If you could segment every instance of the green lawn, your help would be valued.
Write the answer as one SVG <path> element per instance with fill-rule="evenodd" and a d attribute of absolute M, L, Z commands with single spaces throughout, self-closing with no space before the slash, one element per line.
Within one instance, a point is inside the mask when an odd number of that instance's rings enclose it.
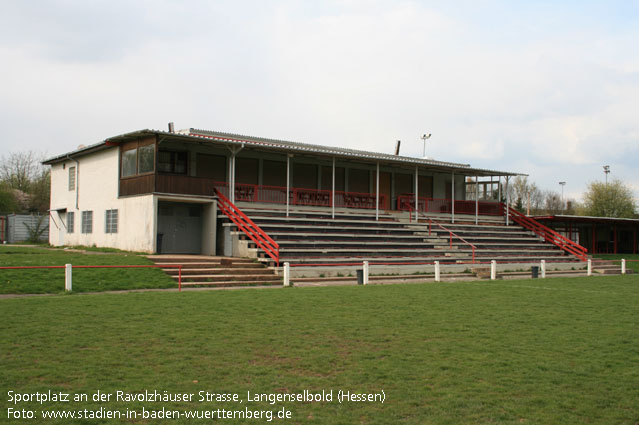
<path fill-rule="evenodd" d="M 150 260 L 137 254 L 110 250 L 90 250 L 85 253 L 72 250 L 52 249 L 40 246 L 25 247 L 6 245 L 0 245 L 0 266 L 63 266 L 68 263 L 75 265 L 144 265 L 153 264 Z M 178 286 L 167 275 L 157 268 L 141 269 L 73 269 L 73 291 L 78 292 L 102 291 L 109 290 L 149 288 L 165 288 Z M 0 293 L 59 293 L 64 291 L 64 269 L 35 269 L 23 270 L 0 270 Z"/>
<path fill-rule="evenodd" d="M 106 423 L 185 424 L 218 422 L 210 420 L 42 420 L 30 421 L 7 420 L 8 407 L 40 410 L 67 409 L 162 409 L 245 409 L 291 410 L 293 419 L 272 422 L 294 424 L 635 424 L 639 421 L 639 276 L 624 276 L 455 283 L 189 292 L 105 294 L 0 299 L 0 423 L 56 423 L 89 424 Z M 14 406 L 8 402 L 8 391 L 28 393 L 50 390 L 73 393 L 161 391 L 195 393 L 199 391 L 238 393 L 244 403 L 152 402 L 25 403 Z M 305 390 L 346 390 L 364 393 L 385 392 L 386 402 L 248 403 L 247 393 L 296 393 Z M 268 423 L 264 420 L 226 420 L 219 423 Z"/>
<path fill-rule="evenodd" d="M 621 263 L 621 259 L 627 259 L 626 266 L 628 269 L 632 269 L 635 273 L 639 273 L 639 254 L 595 254 L 594 257 L 599 258 L 610 260 L 617 260 L 616 263 L 619 264 Z"/>

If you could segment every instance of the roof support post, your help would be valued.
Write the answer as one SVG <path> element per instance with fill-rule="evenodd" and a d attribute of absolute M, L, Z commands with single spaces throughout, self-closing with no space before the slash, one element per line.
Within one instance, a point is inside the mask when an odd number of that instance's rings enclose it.
<path fill-rule="evenodd" d="M 380 173 L 379 160 L 376 165 L 376 220 L 379 220 L 379 200 L 380 196 L 379 191 L 379 177 Z"/>
<path fill-rule="evenodd" d="M 419 220 L 418 213 L 419 215 L 418 208 L 418 166 L 416 166 L 415 169 L 415 212 L 416 222 L 420 221 Z"/>
<path fill-rule="evenodd" d="M 287 154 L 286 169 L 286 217 L 289 217 L 289 206 L 290 200 L 289 202 L 290 196 L 289 197 L 290 189 L 290 154 Z"/>
<path fill-rule="evenodd" d="M 235 203 L 235 158 L 236 154 L 235 151 L 232 151 L 230 159 L 229 176 L 229 198 L 232 203 Z"/>
<path fill-rule="evenodd" d="M 476 174 L 475 179 L 475 191 L 476 205 L 475 223 L 477 226 L 478 222 L 478 213 L 479 209 L 478 205 L 479 199 L 479 192 L 478 177 Z"/>
<path fill-rule="evenodd" d="M 498 176 L 498 202 L 501 203 L 501 176 Z"/>
<path fill-rule="evenodd" d="M 637 232 L 636 228 L 634 229 L 633 230 L 633 254 L 636 254 L 637 252 Z"/>
<path fill-rule="evenodd" d="M 615 224 L 614 229 L 614 254 L 617 254 L 618 252 L 618 228 Z"/>
<path fill-rule="evenodd" d="M 592 223 L 592 249 L 591 253 L 594 254 L 596 253 L 596 227 L 595 223 Z"/>
<path fill-rule="evenodd" d="M 451 215 L 451 222 L 454 223 L 455 217 L 455 174 L 453 170 L 452 174 L 451 187 Z"/>
<path fill-rule="evenodd" d="M 506 224 L 508 227 L 509 223 L 509 208 L 510 200 L 509 193 L 508 189 L 509 181 L 510 176 L 506 176 L 506 185 L 505 189 L 506 193 Z"/>
<path fill-rule="evenodd" d="M 335 165 L 336 161 L 334 156 L 332 162 L 332 191 L 331 195 L 332 211 L 332 217 L 334 220 L 335 216 Z"/>

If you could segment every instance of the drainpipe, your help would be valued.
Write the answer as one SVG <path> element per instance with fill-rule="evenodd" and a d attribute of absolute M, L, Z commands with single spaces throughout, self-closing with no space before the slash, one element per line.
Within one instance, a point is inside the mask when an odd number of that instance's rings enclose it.
<path fill-rule="evenodd" d="M 76 163 L 76 171 L 75 182 L 76 198 L 76 202 L 75 209 L 78 210 L 79 208 L 79 161 L 67 155 L 66 158 Z"/>

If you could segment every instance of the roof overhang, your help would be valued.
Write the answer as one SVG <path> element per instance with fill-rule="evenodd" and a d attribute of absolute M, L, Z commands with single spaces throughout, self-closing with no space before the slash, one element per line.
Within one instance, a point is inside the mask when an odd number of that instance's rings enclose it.
<path fill-rule="evenodd" d="M 352 160 L 366 162 L 378 162 L 382 165 L 421 167 L 439 171 L 460 174 L 468 176 L 503 176 L 507 177 L 527 174 L 515 172 L 476 168 L 466 164 L 439 161 L 425 158 L 417 158 L 374 152 L 294 142 L 194 129 L 176 133 L 157 130 L 144 129 L 111 137 L 103 141 L 87 147 L 48 159 L 42 164 L 51 165 L 68 159 L 85 155 L 127 142 L 150 136 L 157 136 L 160 142 L 168 140 L 187 142 L 207 143 L 275 152 L 286 154 L 305 154 L 345 160 Z"/>
<path fill-rule="evenodd" d="M 548 215 L 544 216 L 532 216 L 532 218 L 539 221 L 558 222 L 587 223 L 588 224 L 596 223 L 613 224 L 622 224 L 639 225 L 639 219 L 627 218 L 603 217 L 586 216 L 564 215 Z"/>

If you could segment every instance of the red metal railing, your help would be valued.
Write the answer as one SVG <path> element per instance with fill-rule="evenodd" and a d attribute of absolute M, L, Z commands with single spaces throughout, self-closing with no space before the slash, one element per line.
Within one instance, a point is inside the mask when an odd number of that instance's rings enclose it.
<path fill-rule="evenodd" d="M 445 231 L 449 233 L 449 248 L 452 249 L 452 243 L 453 237 L 457 238 L 472 248 L 472 263 L 475 263 L 475 254 L 476 246 L 470 243 L 460 236 L 456 234 L 439 223 L 433 223 L 432 219 L 429 219 L 429 237 L 432 233 L 432 225 L 434 224 Z"/>
<path fill-rule="evenodd" d="M 215 192 L 218 198 L 218 205 L 221 211 L 245 234 L 272 259 L 273 259 L 279 268 L 279 244 L 269 236 L 255 223 L 216 188 Z"/>
<path fill-rule="evenodd" d="M 286 204 L 286 187 L 258 185 L 241 183 L 235 185 L 235 201 L 246 202 L 254 202 Z M 289 187 L 289 204 L 291 205 L 332 207 L 333 203 L 333 192 L 329 190 L 324 190 Z M 335 207 L 352 208 L 375 209 L 376 195 L 367 193 L 335 191 Z M 228 197 L 229 193 L 228 183 L 224 182 L 213 182 L 215 188 Z M 387 202 L 385 194 L 379 194 L 379 209 L 387 209 Z"/>
<path fill-rule="evenodd" d="M 503 214 L 503 210 L 499 202 L 483 201 L 479 201 L 476 205 L 476 201 L 468 200 L 454 200 L 455 213 L 460 214 L 469 214 L 474 215 L 478 209 L 479 215 L 486 215 L 499 216 Z M 422 197 L 418 197 L 418 212 L 441 213 L 452 213 L 452 199 L 439 199 Z M 401 194 L 397 200 L 397 209 L 403 211 L 414 209 L 415 201 L 414 194 Z"/>
<path fill-rule="evenodd" d="M 512 208 L 508 207 L 504 204 L 501 204 L 504 211 L 508 211 L 513 221 L 523 227 L 533 232 L 544 239 L 546 241 L 554 244 L 563 250 L 577 257 L 582 261 L 587 261 L 587 249 L 584 247 L 563 236 L 533 219 Z"/>

